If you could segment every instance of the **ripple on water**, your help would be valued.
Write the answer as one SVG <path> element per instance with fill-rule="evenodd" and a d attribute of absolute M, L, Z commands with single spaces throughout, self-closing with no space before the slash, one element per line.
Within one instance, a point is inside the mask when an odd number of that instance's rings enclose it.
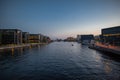
<path fill-rule="evenodd" d="M 120 80 L 120 62 L 114 58 L 103 53 L 95 50 L 89 49 L 86 45 L 82 45 L 78 43 L 74 42 L 54 42 L 52 43 L 47 45 L 24 50 L 24 51 L 19 50 L 15 52 L 15 53 L 11 55 L 11 52 L 6 52 L 6 54 L 0 54 L 0 75 L 0 80 L 10 80 L 8 79 L 15 80 Z M 71 46 L 72 43 L 75 46 Z"/>

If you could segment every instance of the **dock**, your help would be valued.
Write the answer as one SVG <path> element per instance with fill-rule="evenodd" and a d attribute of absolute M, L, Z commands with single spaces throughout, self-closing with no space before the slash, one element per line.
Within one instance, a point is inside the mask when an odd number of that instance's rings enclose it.
<path fill-rule="evenodd" d="M 9 50 L 17 49 L 20 48 L 24 48 L 29 47 L 30 48 L 34 46 L 44 45 L 48 43 L 29 43 L 27 44 L 18 44 L 20 45 L 14 44 L 8 45 L 0 46 L 0 51 Z"/>
<path fill-rule="evenodd" d="M 102 51 L 111 53 L 115 54 L 120 55 L 120 47 L 111 45 L 107 45 L 99 43 L 95 43 L 93 47 L 93 45 L 90 45 L 89 48 L 90 48 Z"/>

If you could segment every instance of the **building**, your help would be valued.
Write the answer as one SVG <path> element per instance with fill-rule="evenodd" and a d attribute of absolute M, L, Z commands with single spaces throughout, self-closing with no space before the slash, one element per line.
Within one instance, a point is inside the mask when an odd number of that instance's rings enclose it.
<path fill-rule="evenodd" d="M 76 37 L 77 42 L 78 42 L 82 41 L 80 39 L 81 35 L 77 35 L 77 39 Z"/>
<path fill-rule="evenodd" d="M 50 37 L 46 36 L 46 42 L 48 43 L 52 42 L 51 41 Z"/>
<path fill-rule="evenodd" d="M 102 42 L 105 43 L 109 43 L 111 45 L 120 46 L 120 26 L 115 26 L 117 27 L 105 28 L 101 30 L 103 38 L 102 37 Z"/>
<path fill-rule="evenodd" d="M 28 39 L 29 43 L 40 43 L 40 34 L 29 34 Z"/>
<path fill-rule="evenodd" d="M 22 42 L 25 43 L 29 43 L 28 39 L 29 35 L 29 32 L 22 32 Z"/>
<path fill-rule="evenodd" d="M 2 33 L 0 33 L 0 46 L 2 43 Z"/>
<path fill-rule="evenodd" d="M 67 41 L 71 42 L 76 41 L 76 39 L 72 37 L 68 37 L 63 41 Z"/>
<path fill-rule="evenodd" d="M 97 42 L 102 42 L 102 37 L 103 39 L 102 35 L 96 35 L 95 37 L 94 35 L 94 40 Z"/>
<path fill-rule="evenodd" d="M 40 34 L 40 42 L 43 42 L 44 38 L 44 35 Z"/>
<path fill-rule="evenodd" d="M 22 31 L 18 29 L 0 29 L 0 43 L 3 44 L 22 44 Z"/>
<path fill-rule="evenodd" d="M 44 43 L 48 42 L 49 37 L 45 36 L 43 36 L 43 41 L 42 42 Z"/>
<path fill-rule="evenodd" d="M 77 42 L 80 42 L 84 44 L 89 44 L 91 40 L 94 40 L 94 36 L 91 34 L 87 35 L 77 35 Z"/>

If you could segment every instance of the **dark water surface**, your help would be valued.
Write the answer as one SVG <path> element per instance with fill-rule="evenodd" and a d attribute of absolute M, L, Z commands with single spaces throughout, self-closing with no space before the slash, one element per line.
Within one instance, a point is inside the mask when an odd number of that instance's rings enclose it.
<path fill-rule="evenodd" d="M 19 49 L 14 52 L 14 53 L 10 51 L 8 52 L 0 52 L 0 80 L 120 80 L 120 57 L 116 56 L 116 57 L 109 56 L 104 54 L 110 54 L 108 53 L 103 53 L 95 50 L 89 49 L 86 45 L 82 45 L 75 42 L 54 42 L 52 43 L 47 45 L 35 47 L 31 49 Z M 74 46 L 71 45 L 73 44 Z"/>

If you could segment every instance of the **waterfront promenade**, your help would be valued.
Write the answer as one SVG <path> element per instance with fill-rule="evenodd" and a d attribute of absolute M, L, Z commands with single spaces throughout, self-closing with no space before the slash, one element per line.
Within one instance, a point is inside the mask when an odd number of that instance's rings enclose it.
<path fill-rule="evenodd" d="M 0 51 L 7 50 L 11 50 L 19 48 L 29 47 L 41 45 L 48 44 L 46 43 L 29 43 L 25 44 L 18 44 L 20 45 L 14 44 L 4 45 L 0 46 Z"/>
<path fill-rule="evenodd" d="M 94 48 L 95 49 L 101 50 L 102 51 L 114 53 L 120 55 L 120 47 L 118 46 L 110 45 L 106 43 L 107 44 L 101 44 L 103 43 L 96 42 Z"/>
<path fill-rule="evenodd" d="M 96 43 L 96 46 L 100 46 L 106 48 L 112 49 L 118 51 L 120 51 L 120 47 L 118 46 L 108 45 L 104 45 L 101 43 Z"/>

